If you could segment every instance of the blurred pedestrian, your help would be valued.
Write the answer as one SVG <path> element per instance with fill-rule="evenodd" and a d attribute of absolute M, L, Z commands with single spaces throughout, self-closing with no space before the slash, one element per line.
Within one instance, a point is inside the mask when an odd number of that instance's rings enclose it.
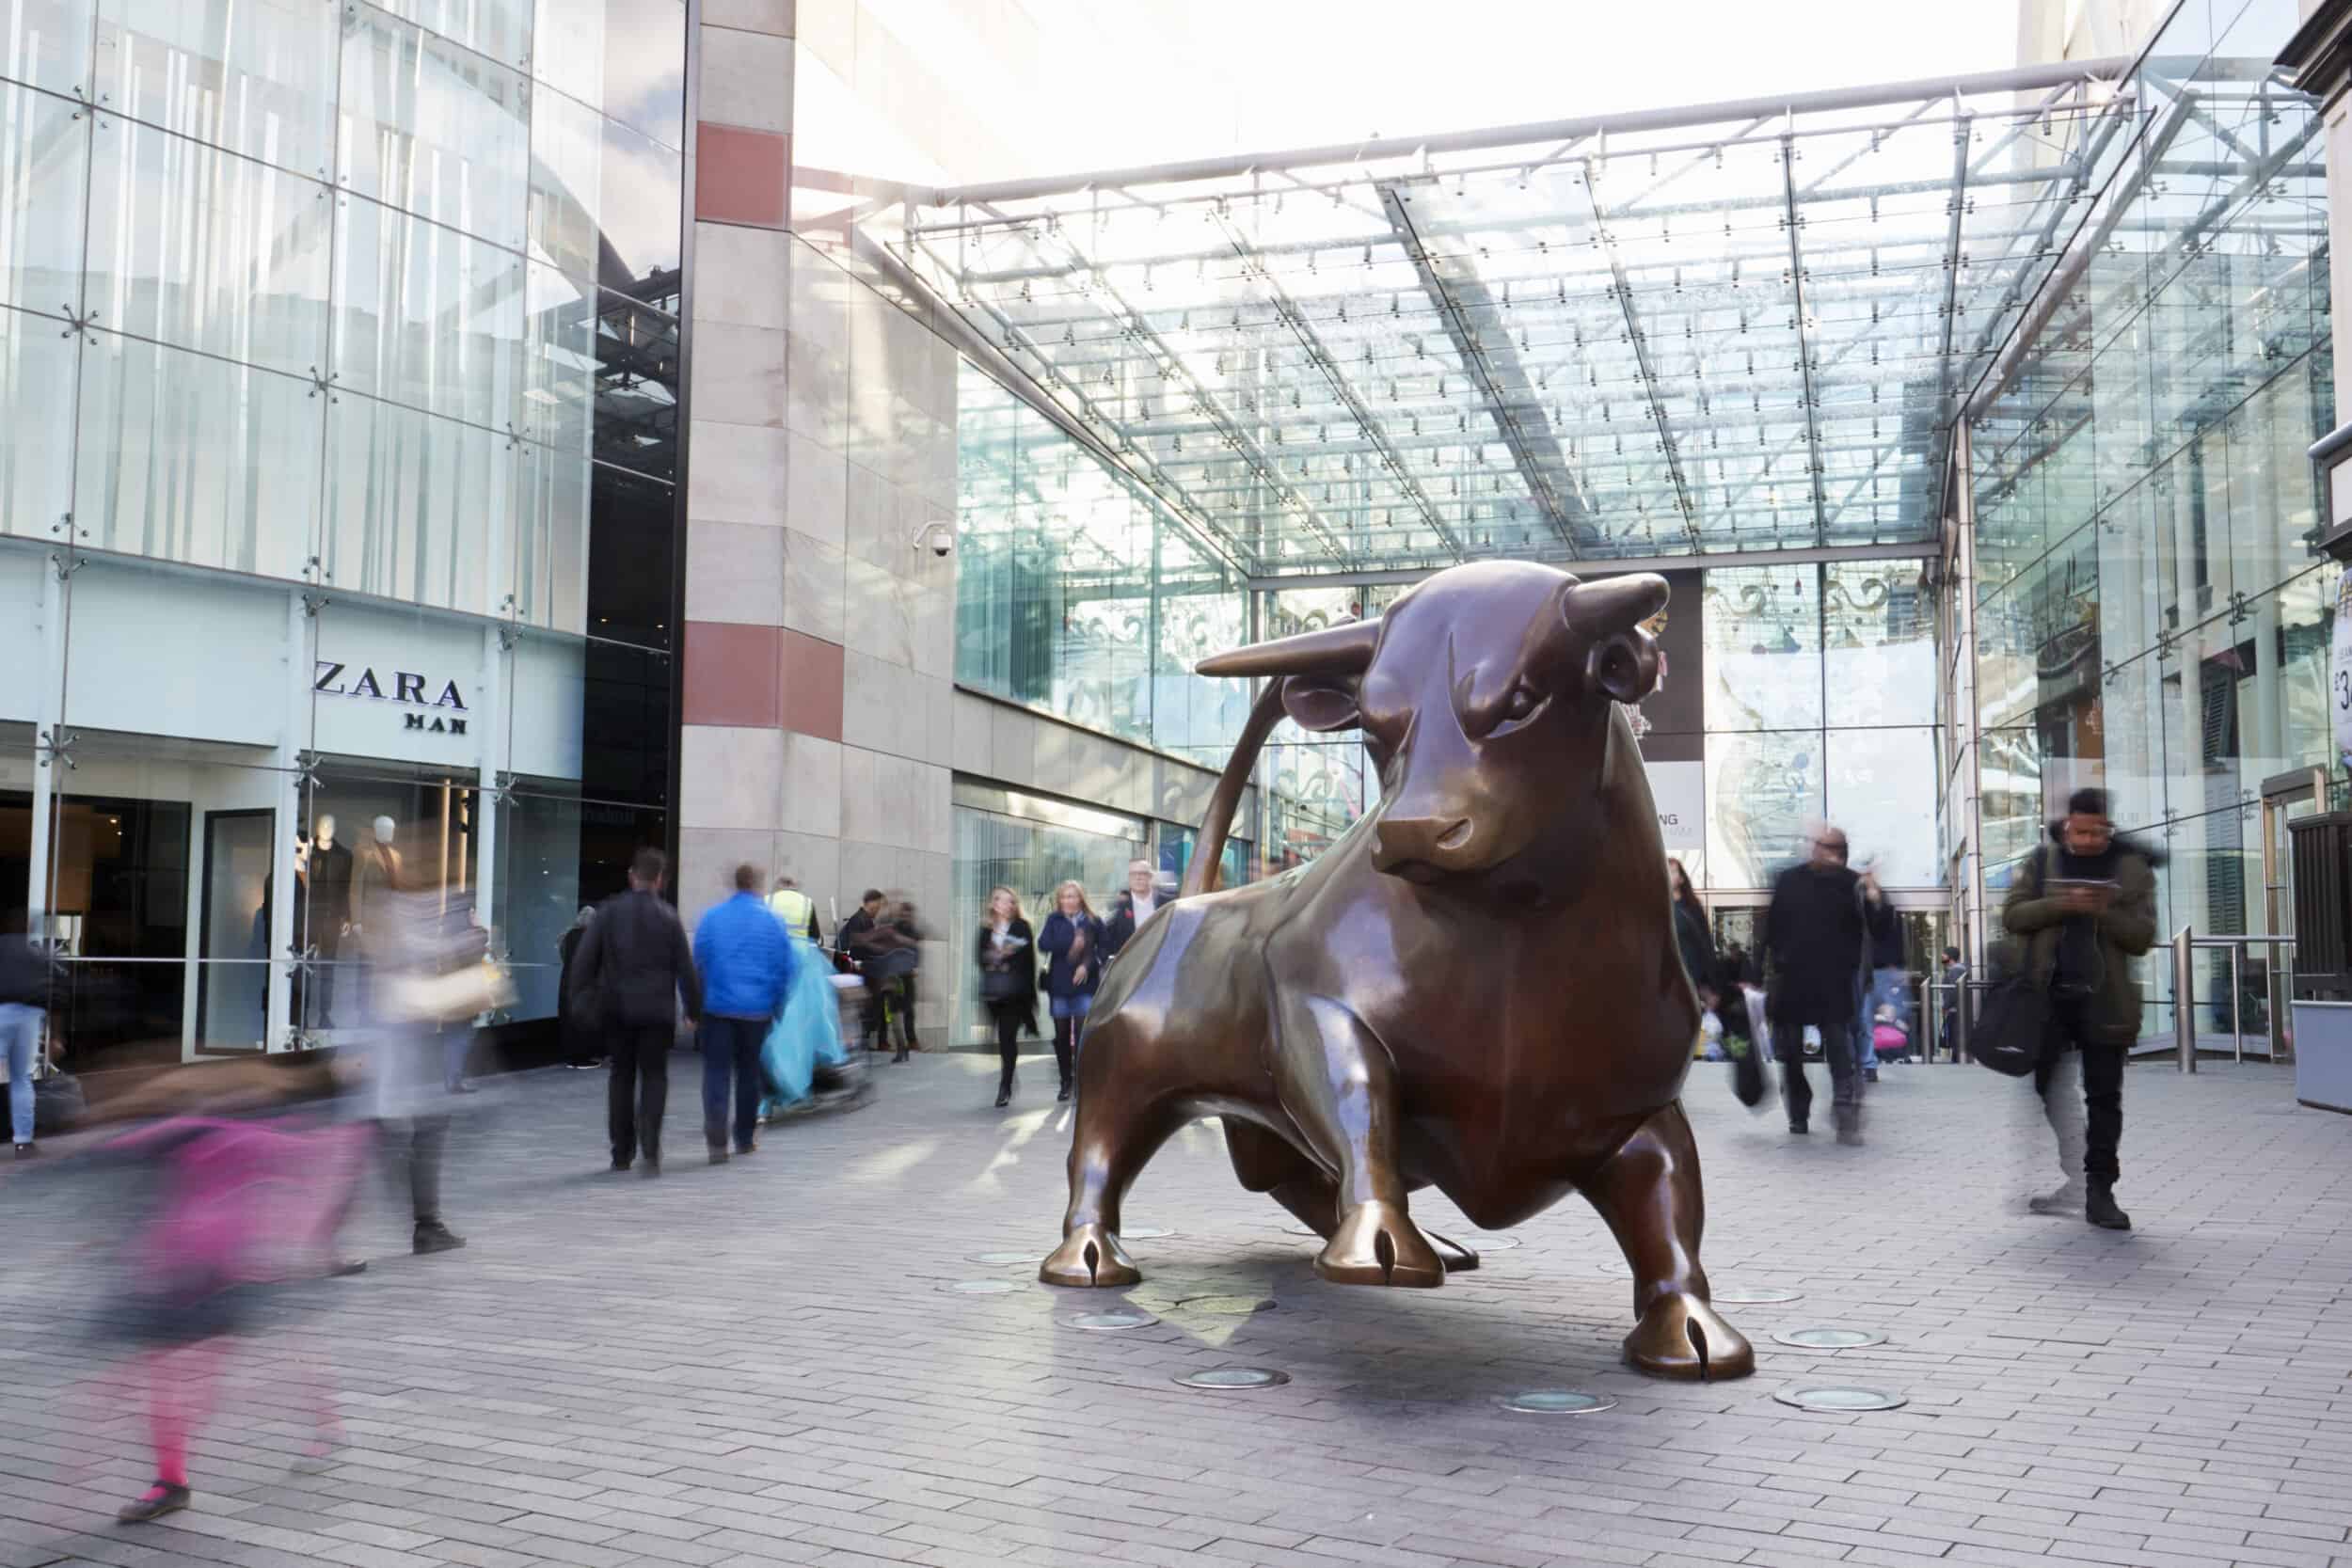
<path fill-rule="evenodd" d="M 1959 1028 L 1960 1009 L 1963 1002 L 1968 969 L 1958 947 L 1947 945 L 1942 951 L 1941 981 L 1946 988 L 1936 1044 L 1949 1051 L 1955 1063 L 1961 1060 Z M 1927 1059 L 1933 1061 L 1933 1053 L 1931 1049 Z"/>
<path fill-rule="evenodd" d="M 1048 957 L 1047 991 L 1055 1028 L 1054 1046 L 1060 1080 L 1057 1100 L 1068 1101 L 1073 1093 L 1075 1053 L 1100 979 L 1103 925 L 1091 911 L 1082 885 L 1074 879 L 1062 882 L 1056 894 L 1056 911 L 1048 918 L 1039 939 L 1040 949 Z"/>
<path fill-rule="evenodd" d="M 628 1171 L 643 1149 L 643 1175 L 660 1175 L 669 1053 L 675 1037 L 680 1006 L 691 1022 L 702 1016 L 702 988 L 687 939 L 675 909 L 660 895 L 668 864 L 660 849 L 638 849 L 628 873 L 628 889 L 603 901 L 589 926 L 576 960 L 575 1010 L 599 1031 L 611 1066 L 608 1092 L 608 1121 L 612 1171 Z"/>
<path fill-rule="evenodd" d="M 293 1103 L 328 1092 L 328 1069 L 255 1062 L 173 1069 L 109 1102 L 109 1114 L 146 1122 L 101 1145 L 104 1154 L 134 1159 L 145 1167 L 144 1199 L 121 1259 L 125 1291 L 100 1323 L 137 1349 L 137 1374 L 145 1386 L 155 1480 L 117 1515 L 125 1524 L 144 1523 L 186 1508 L 192 1499 L 188 1454 L 214 1411 L 214 1389 L 235 1339 L 280 1286 L 332 1271 L 332 1234 L 351 1202 L 370 1130 L 365 1122 L 340 1122 Z M 323 1459 L 341 1435 L 326 1378 L 292 1351 L 283 1312 L 271 1313 L 269 1377 L 305 1389 L 313 1430 L 310 1454 Z"/>
<path fill-rule="evenodd" d="M 1866 1083 L 1878 1082 L 1880 1055 L 1876 1049 L 1876 1024 L 1881 1009 L 1892 1009 L 1896 1025 L 1908 1037 L 1910 1025 L 1908 976 L 1905 968 L 1901 923 L 1887 905 L 1888 917 L 1871 927 L 1867 935 L 1863 969 L 1859 972 L 1855 1026 L 1856 1060 Z M 1883 895 L 1873 864 L 1860 872 L 1866 893 Z"/>
<path fill-rule="evenodd" d="M 390 874 L 372 892 L 363 948 L 371 971 L 365 997 L 374 1032 L 366 1057 L 379 1137 L 411 1201 L 414 1253 L 424 1255 L 463 1247 L 466 1242 L 444 1223 L 441 1208 L 443 1166 L 451 1117 L 451 1062 L 461 1057 L 479 1016 L 513 999 L 501 974 L 486 963 L 487 931 L 474 921 L 471 896 L 437 886 L 409 868 L 429 863 L 426 856 L 389 856 Z"/>
<path fill-rule="evenodd" d="M 732 895 L 706 911 L 696 927 L 692 952 L 703 981 L 703 1011 L 699 1033 L 704 1061 L 703 1092 L 705 1136 L 711 1164 L 728 1161 L 730 1094 L 733 1101 L 733 1152 L 752 1154 L 762 1092 L 760 1053 L 775 1017 L 783 1007 L 792 978 L 794 955 L 784 927 L 760 897 L 761 869 L 747 863 L 735 869 Z"/>
<path fill-rule="evenodd" d="M 1717 999 L 1716 981 L 1717 958 L 1705 906 L 1695 893 L 1686 870 L 1678 859 L 1667 859 L 1668 880 L 1677 950 L 1687 974 L 1703 1006 L 1714 1010 Z"/>
<path fill-rule="evenodd" d="M 976 940 L 976 960 L 980 974 L 980 996 L 993 1024 L 1001 1069 L 996 1107 L 1008 1106 L 1014 1085 L 1019 1036 L 1025 1026 L 1033 1035 L 1036 1031 L 1037 953 L 1033 933 L 1011 889 L 1000 886 L 991 890 L 989 906 Z"/>
<path fill-rule="evenodd" d="M 836 933 L 836 947 L 857 964 L 865 985 L 865 999 L 861 1019 L 860 1050 L 878 1050 L 888 1046 L 882 983 L 878 976 L 865 973 L 868 963 L 884 952 L 876 934 L 881 926 L 887 900 L 880 889 L 867 888 L 861 896 L 859 908 L 841 924 Z"/>
<path fill-rule="evenodd" d="M 578 956 L 596 913 L 593 906 L 581 905 L 573 923 L 559 941 L 559 975 L 558 988 L 559 1037 L 564 1050 L 564 1065 L 568 1069 L 585 1070 L 603 1066 L 602 1058 L 596 1051 L 596 1033 L 593 1023 L 578 1016 Z"/>
<path fill-rule="evenodd" d="M 2132 1222 L 2115 1200 L 2122 1117 L 2121 1094 L 2129 1048 L 2140 1031 L 2141 1005 L 2130 960 L 2149 951 L 2156 933 L 2153 869 L 2160 856 L 2114 833 L 2106 791 L 2088 787 L 2071 795 L 2066 815 L 2019 870 L 2003 903 L 2002 925 L 2026 942 L 2026 974 L 2050 1001 L 2051 1033 L 2036 1082 L 2058 1143 L 2066 1184 L 2028 1205 L 2037 1213 L 2082 1212 L 2090 1225 L 2129 1230 Z"/>
<path fill-rule="evenodd" d="M 13 1153 L 20 1161 L 37 1154 L 36 1091 L 33 1071 L 51 995 L 53 964 L 44 951 L 36 947 L 27 934 L 27 911 L 18 908 L 0 919 L 0 1052 L 5 1053 L 8 1073 Z"/>
<path fill-rule="evenodd" d="M 1834 1113 L 1840 1143 L 1861 1142 L 1858 1062 L 1851 1043 L 1856 1000 L 1856 976 L 1871 935 L 1893 916 L 1876 884 L 1847 867 L 1848 843 L 1845 832 L 1824 822 L 1807 829 L 1807 859 L 1783 872 L 1775 881 L 1763 940 L 1772 966 L 1767 1012 L 1783 1067 L 1784 1094 L 1790 1133 L 1808 1133 L 1812 1089 L 1805 1077 L 1804 1037 L 1807 1026 L 1817 1029 L 1833 1083 Z"/>
<path fill-rule="evenodd" d="M 1148 921 L 1164 900 L 1158 890 L 1155 868 L 1151 861 L 1139 858 L 1130 863 L 1126 889 L 1117 898 L 1104 930 L 1102 958 L 1105 965 L 1115 958 L 1144 923 Z"/>

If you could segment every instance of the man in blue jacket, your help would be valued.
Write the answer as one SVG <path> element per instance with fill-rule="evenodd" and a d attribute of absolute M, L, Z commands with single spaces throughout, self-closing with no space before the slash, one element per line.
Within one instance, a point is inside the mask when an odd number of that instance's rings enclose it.
<path fill-rule="evenodd" d="M 783 924 L 758 895 L 763 877 L 758 867 L 744 863 L 735 870 L 733 896 L 705 912 L 696 928 L 692 952 L 703 981 L 703 1015 L 700 1037 L 703 1054 L 706 1138 L 712 1164 L 727 1162 L 730 1082 L 734 1090 L 733 1148 L 737 1154 L 752 1153 L 761 1090 L 760 1051 L 771 1024 L 788 991 L 795 959 Z"/>

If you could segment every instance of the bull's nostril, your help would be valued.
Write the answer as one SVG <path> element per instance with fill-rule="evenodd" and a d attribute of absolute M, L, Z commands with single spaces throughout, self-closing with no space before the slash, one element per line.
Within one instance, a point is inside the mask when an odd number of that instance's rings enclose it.
<path fill-rule="evenodd" d="M 1456 849 L 1467 844 L 1472 835 L 1472 825 L 1469 819 L 1461 819 L 1435 841 L 1438 848 L 1449 850 Z"/>

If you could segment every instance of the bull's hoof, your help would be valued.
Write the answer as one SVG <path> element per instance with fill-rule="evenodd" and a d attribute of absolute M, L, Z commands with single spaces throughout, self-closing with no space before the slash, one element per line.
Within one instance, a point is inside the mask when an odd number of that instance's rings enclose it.
<path fill-rule="evenodd" d="M 1400 1208 L 1376 1200 L 1363 1203 L 1348 1212 L 1314 1261 L 1315 1273 L 1333 1283 L 1426 1288 L 1442 1285 L 1446 1268 L 1437 1248 Z"/>
<path fill-rule="evenodd" d="M 1042 1261 L 1038 1275 L 1042 1284 L 1076 1288 L 1117 1287 L 1136 1284 L 1143 1277 L 1114 1234 L 1097 1222 L 1073 1228 L 1061 1244 Z"/>
<path fill-rule="evenodd" d="M 1439 1258 L 1448 1275 L 1474 1271 L 1480 1266 L 1480 1255 L 1474 1251 L 1436 1233 L 1422 1232 Z"/>
<path fill-rule="evenodd" d="M 1677 1292 L 1659 1297 L 1624 1342 L 1626 1360 L 1639 1370 L 1655 1376 L 1692 1381 L 1717 1381 L 1748 1376 L 1755 1370 L 1754 1352 L 1748 1340 L 1695 1294 Z"/>

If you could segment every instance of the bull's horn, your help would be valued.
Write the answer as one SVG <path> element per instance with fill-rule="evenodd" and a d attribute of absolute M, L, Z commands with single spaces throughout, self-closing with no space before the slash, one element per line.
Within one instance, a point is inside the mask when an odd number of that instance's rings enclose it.
<path fill-rule="evenodd" d="M 1329 675 L 1360 673 L 1369 667 L 1378 639 L 1380 622 L 1370 620 L 1354 622 L 1225 652 L 1201 660 L 1195 668 L 1199 674 L 1211 677 L 1246 677 L 1293 675 Z"/>
<path fill-rule="evenodd" d="M 1667 605 L 1670 592 L 1666 579 L 1655 574 L 1641 573 L 1578 582 L 1567 590 L 1562 600 L 1563 616 L 1572 627 L 1589 636 L 1598 636 L 1631 627 L 1654 616 Z"/>

